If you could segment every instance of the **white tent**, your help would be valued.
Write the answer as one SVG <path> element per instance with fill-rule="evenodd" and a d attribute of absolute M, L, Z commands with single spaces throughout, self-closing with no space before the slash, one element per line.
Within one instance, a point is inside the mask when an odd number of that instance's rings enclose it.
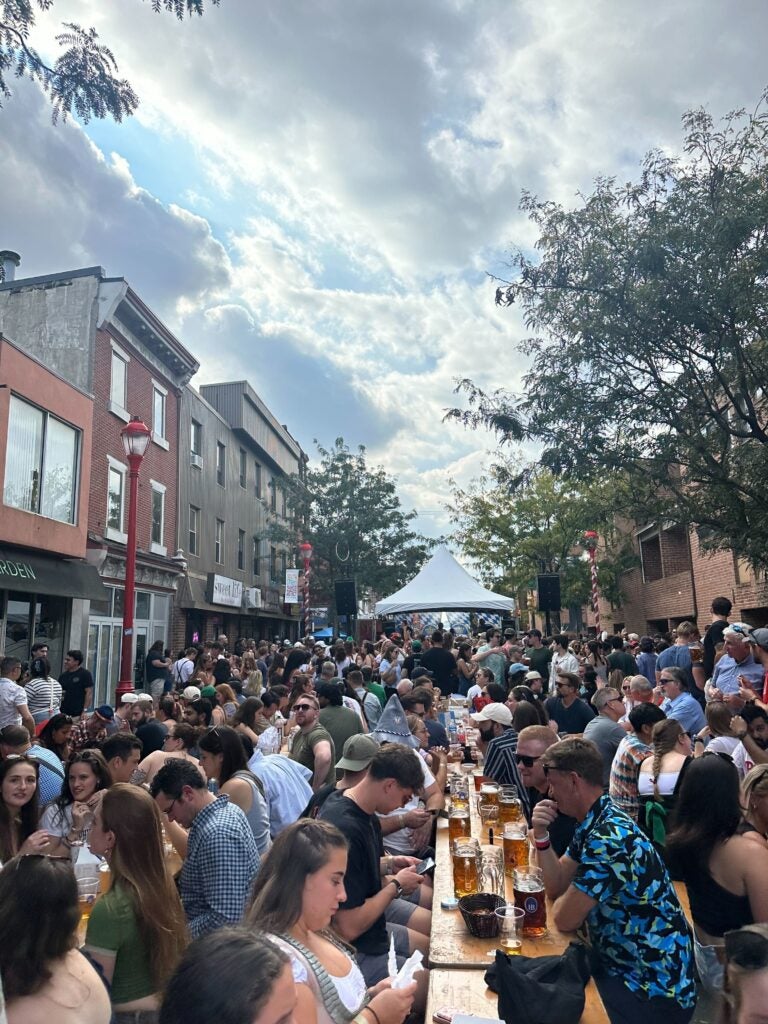
<path fill-rule="evenodd" d="M 468 573 L 456 560 L 445 545 L 440 545 L 430 560 L 408 584 L 396 593 L 376 603 L 375 610 L 377 615 L 389 615 L 402 612 L 467 610 L 486 611 L 514 611 L 515 600 L 487 590 Z"/>

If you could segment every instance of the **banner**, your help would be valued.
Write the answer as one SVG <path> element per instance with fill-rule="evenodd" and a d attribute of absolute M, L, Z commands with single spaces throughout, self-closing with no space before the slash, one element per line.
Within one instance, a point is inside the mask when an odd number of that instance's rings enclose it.
<path fill-rule="evenodd" d="M 285 579 L 285 604 L 295 604 L 299 602 L 299 569 L 287 569 Z"/>

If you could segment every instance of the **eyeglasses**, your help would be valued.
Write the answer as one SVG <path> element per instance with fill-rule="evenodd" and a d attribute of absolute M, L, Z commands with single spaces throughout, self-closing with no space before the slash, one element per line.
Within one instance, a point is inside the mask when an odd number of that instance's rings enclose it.
<path fill-rule="evenodd" d="M 308 704 L 303 704 L 294 706 L 294 711 L 307 711 L 316 709 L 314 705 Z"/>
<path fill-rule="evenodd" d="M 660 678 L 660 682 L 661 684 L 672 683 L 676 683 L 676 679 L 671 679 L 668 677 L 662 677 Z"/>
<path fill-rule="evenodd" d="M 759 970 L 768 966 L 768 937 L 756 931 L 750 930 L 750 926 L 741 929 L 726 932 L 724 936 L 725 955 L 728 961 L 748 970 Z"/>
<path fill-rule="evenodd" d="M 171 802 L 167 808 L 161 808 L 161 813 L 168 815 L 170 814 L 175 804 L 180 798 L 174 798 Z"/>
<path fill-rule="evenodd" d="M 569 773 L 571 769 L 556 767 L 558 766 L 547 765 L 543 765 L 542 767 L 545 777 L 549 776 L 550 772 L 555 771 Z"/>
<path fill-rule="evenodd" d="M 525 767 L 530 768 L 540 759 L 542 755 L 535 757 L 528 755 L 523 755 L 516 752 L 515 759 L 517 764 L 523 764 Z"/>

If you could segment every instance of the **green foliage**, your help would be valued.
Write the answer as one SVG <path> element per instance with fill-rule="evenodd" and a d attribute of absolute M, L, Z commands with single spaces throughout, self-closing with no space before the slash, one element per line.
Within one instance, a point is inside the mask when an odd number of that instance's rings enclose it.
<path fill-rule="evenodd" d="M 705 547 L 732 550 L 759 567 L 768 567 L 768 194 L 768 93 L 754 113 L 731 112 L 717 125 L 705 110 L 693 110 L 684 117 L 684 157 L 674 158 L 657 151 L 647 154 L 638 182 L 623 185 L 603 177 L 574 210 L 526 194 L 522 206 L 539 231 L 535 259 L 519 251 L 512 260 L 514 275 L 497 289 L 497 304 L 520 304 L 530 336 L 518 347 L 532 359 L 522 394 L 484 394 L 467 381 L 458 386 L 469 394 L 470 408 L 448 414 L 469 424 L 496 427 L 502 440 L 525 438 L 543 446 L 540 464 L 566 480 L 590 482 L 618 472 L 627 477 L 644 504 L 641 515 L 695 526 Z"/>
<path fill-rule="evenodd" d="M 289 501 L 300 527 L 301 539 L 312 543 L 311 590 L 313 605 L 334 607 L 334 580 L 355 579 L 359 590 L 372 590 L 380 597 L 394 592 L 416 574 L 426 559 L 428 542 L 413 532 L 408 526 L 417 513 L 403 511 L 396 493 L 396 482 L 381 468 L 368 466 L 364 445 L 352 451 L 342 438 L 337 438 L 332 448 L 326 449 L 316 443 L 319 461 L 308 470 L 305 482 L 294 476 L 289 484 Z M 275 540 L 290 544 L 296 544 L 296 532 L 276 523 L 269 531 Z"/>
<path fill-rule="evenodd" d="M 60 116 L 64 121 L 73 112 L 87 123 L 91 117 L 102 118 L 109 116 L 118 122 L 135 112 L 139 101 L 128 81 L 118 78 L 118 66 L 111 50 L 99 42 L 98 34 L 94 28 L 85 29 L 69 21 L 62 24 L 65 31 L 56 36 L 56 41 L 64 49 L 52 66 L 46 65 L 28 40 L 34 27 L 36 10 L 49 11 L 54 5 L 54 0 L 0 0 L 0 99 L 8 99 L 12 95 L 5 76 L 27 77 L 40 83 L 51 99 L 54 124 Z M 151 0 L 152 9 L 158 13 L 164 10 L 173 14 L 179 19 L 204 13 L 205 0 Z M 210 0 L 211 4 L 218 5 L 221 0 Z"/>

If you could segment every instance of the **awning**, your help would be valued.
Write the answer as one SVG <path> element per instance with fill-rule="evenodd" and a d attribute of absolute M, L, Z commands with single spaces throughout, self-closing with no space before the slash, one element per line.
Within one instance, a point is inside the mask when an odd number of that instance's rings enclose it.
<path fill-rule="evenodd" d="M 86 562 L 29 554 L 19 549 L 0 548 L 0 588 L 46 595 L 95 600 L 105 600 L 108 595 L 96 567 Z"/>

